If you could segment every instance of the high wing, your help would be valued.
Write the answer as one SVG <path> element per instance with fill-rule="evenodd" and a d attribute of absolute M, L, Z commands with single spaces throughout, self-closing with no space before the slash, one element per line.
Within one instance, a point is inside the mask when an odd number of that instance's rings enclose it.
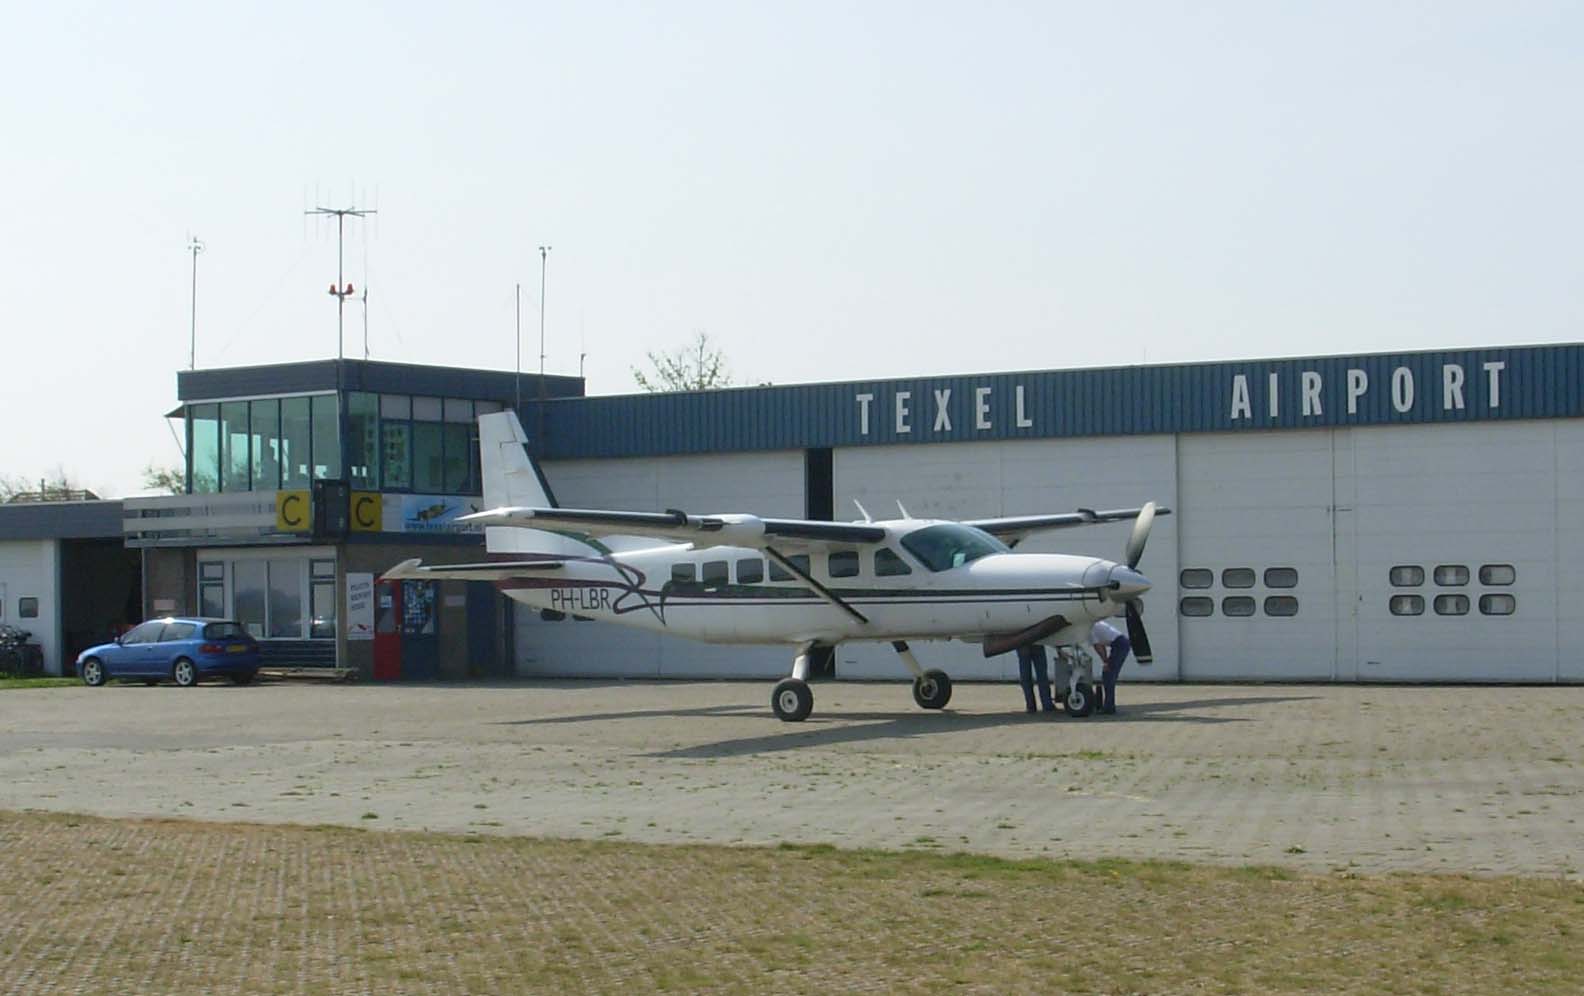
<path fill-rule="evenodd" d="M 765 518 L 747 514 L 690 515 L 677 509 L 659 513 L 555 508 L 505 507 L 459 517 L 458 521 L 476 522 L 486 526 L 508 526 L 578 533 L 595 538 L 614 535 L 648 537 L 690 544 L 699 549 L 722 546 L 764 549 L 774 546 L 801 548 L 880 543 L 887 533 L 881 526 L 792 519 Z"/>
<path fill-rule="evenodd" d="M 1142 512 L 1142 508 L 1097 511 L 1092 509 L 1081 508 L 1071 513 L 1011 517 L 977 520 L 965 520 L 963 524 L 988 532 L 1013 546 L 1035 533 L 1051 530 L 1137 519 Z M 1171 509 L 1159 507 L 1155 509 L 1155 515 L 1170 515 Z"/>

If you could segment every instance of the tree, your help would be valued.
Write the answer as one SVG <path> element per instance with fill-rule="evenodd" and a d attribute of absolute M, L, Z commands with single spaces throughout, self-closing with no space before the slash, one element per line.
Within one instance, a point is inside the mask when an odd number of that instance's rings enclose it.
<path fill-rule="evenodd" d="M 143 470 L 143 484 L 146 489 L 159 491 L 174 495 L 180 495 L 186 493 L 185 470 L 179 466 L 160 467 L 151 462 Z"/>
<path fill-rule="evenodd" d="M 723 351 L 714 345 L 707 333 L 699 331 L 688 345 L 663 353 L 649 352 L 647 356 L 652 369 L 646 372 L 636 367 L 632 368 L 634 378 L 639 387 L 648 392 L 655 393 L 704 390 L 731 386 L 732 381 Z"/>
<path fill-rule="evenodd" d="M 0 474 L 0 502 L 22 501 L 63 501 L 98 498 L 93 493 L 84 489 L 70 478 L 63 466 L 58 466 L 51 476 L 32 480 L 17 476 Z"/>

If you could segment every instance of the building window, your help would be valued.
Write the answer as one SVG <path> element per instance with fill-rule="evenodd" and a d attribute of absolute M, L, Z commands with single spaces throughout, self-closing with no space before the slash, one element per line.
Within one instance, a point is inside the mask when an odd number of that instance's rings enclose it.
<path fill-rule="evenodd" d="M 1264 585 L 1269 588 L 1286 589 L 1295 588 L 1298 583 L 1298 573 L 1296 569 L 1288 567 L 1271 567 L 1264 570 Z"/>
<path fill-rule="evenodd" d="M 1485 615 L 1496 616 L 1514 615 L 1516 607 L 1516 601 L 1513 595 L 1503 593 L 1501 594 L 1488 594 L 1480 596 L 1479 605 L 1480 612 Z"/>
<path fill-rule="evenodd" d="M 737 583 L 742 584 L 758 584 L 764 580 L 764 561 L 757 558 L 738 559 L 736 566 L 737 574 Z"/>
<path fill-rule="evenodd" d="M 1425 578 L 1425 573 L 1423 567 L 1411 565 L 1400 565 L 1391 568 L 1389 574 L 1390 585 L 1397 587 L 1414 587 L 1423 585 Z"/>
<path fill-rule="evenodd" d="M 221 490 L 228 492 L 249 491 L 249 457 L 248 402 L 229 402 L 220 405 L 220 432 L 222 477 Z"/>
<path fill-rule="evenodd" d="M 1200 596 L 1189 596 L 1181 599 L 1179 605 L 1180 615 L 1187 617 L 1207 617 L 1213 615 L 1214 607 L 1214 600 L 1208 597 Z"/>
<path fill-rule="evenodd" d="M 415 421 L 412 426 L 412 439 L 413 487 L 415 491 L 426 493 L 436 493 L 444 491 L 444 460 L 441 424 Z"/>
<path fill-rule="evenodd" d="M 702 580 L 706 586 L 719 586 L 727 584 L 729 579 L 729 563 L 724 560 L 704 562 L 702 570 Z"/>
<path fill-rule="evenodd" d="M 312 444 L 313 479 L 339 480 L 342 475 L 339 417 L 337 402 L 335 395 L 316 395 L 311 398 Z"/>
<path fill-rule="evenodd" d="M 1256 578 L 1254 570 L 1250 568 L 1228 568 L 1222 571 L 1222 584 L 1228 588 L 1250 588 L 1254 586 Z"/>
<path fill-rule="evenodd" d="M 1223 615 L 1231 617 L 1248 617 L 1255 615 L 1256 605 L 1254 598 L 1247 596 L 1228 596 L 1222 600 L 1222 609 Z"/>
<path fill-rule="evenodd" d="M 1480 583 L 1485 585 L 1498 586 L 1514 585 L 1516 578 L 1515 568 L 1511 565 L 1501 564 L 1488 564 L 1480 567 L 1479 572 Z"/>
<path fill-rule="evenodd" d="M 772 581 L 802 580 L 773 560 L 770 563 L 770 576 Z M 806 575 L 810 569 L 810 558 L 808 554 L 798 554 L 786 557 L 786 560 Z"/>
<path fill-rule="evenodd" d="M 830 554 L 828 559 L 829 573 L 832 578 L 838 578 L 853 577 L 859 575 L 859 557 L 857 551 L 838 551 Z"/>
<path fill-rule="evenodd" d="M 1389 601 L 1389 609 L 1392 614 L 1398 616 L 1417 616 L 1423 614 L 1425 607 L 1423 597 L 1416 594 L 1403 594 L 1392 596 Z"/>
<path fill-rule="evenodd" d="M 1460 565 L 1440 565 L 1435 568 L 1434 573 L 1435 583 L 1440 586 L 1459 586 L 1468 585 L 1470 578 L 1470 572 L 1468 567 Z"/>
<path fill-rule="evenodd" d="M 468 424 L 448 424 L 443 426 L 444 478 L 444 488 L 447 493 L 458 494 L 473 492 L 471 469 L 473 462 L 472 455 L 476 450 L 476 445 L 473 441 L 474 434 Z"/>
<path fill-rule="evenodd" d="M 27 596 L 18 598 L 18 614 L 20 618 L 26 619 L 37 618 L 39 614 L 39 601 L 37 597 Z"/>
<path fill-rule="evenodd" d="M 1444 594 L 1436 596 L 1433 603 L 1436 614 L 1441 615 L 1461 616 L 1468 613 L 1470 604 L 1468 596 L 1460 594 Z"/>
<path fill-rule="evenodd" d="M 883 577 L 908 575 L 912 573 L 911 567 L 898 555 L 888 548 L 883 547 L 876 550 L 874 560 L 874 568 L 876 576 Z"/>
<path fill-rule="evenodd" d="M 281 486 L 286 489 L 305 489 L 309 487 L 311 464 L 311 403 L 308 397 L 283 398 L 280 403 L 281 419 L 280 442 Z"/>
<path fill-rule="evenodd" d="M 392 421 L 381 418 L 381 426 L 383 459 L 381 477 L 385 490 L 407 490 L 411 489 L 410 436 L 411 424 L 406 421 Z"/>
<path fill-rule="evenodd" d="M 689 563 L 677 563 L 672 565 L 671 572 L 671 581 L 681 583 L 691 583 L 697 581 L 696 565 Z"/>
<path fill-rule="evenodd" d="M 189 471 L 189 490 L 193 493 L 214 493 L 219 490 L 221 477 L 219 405 L 215 404 L 192 405 L 189 409 L 191 432 L 190 444 L 191 464 Z"/>
<path fill-rule="evenodd" d="M 1283 595 L 1267 596 L 1264 601 L 1264 614 L 1273 617 L 1292 617 L 1298 614 L 1299 604 L 1298 599 L 1292 596 Z"/>
<path fill-rule="evenodd" d="M 275 399 L 254 401 L 250 403 L 250 443 L 251 489 L 262 491 L 276 490 L 280 488 L 280 401 Z"/>
<path fill-rule="evenodd" d="M 199 615 L 210 618 L 222 618 L 226 616 L 224 583 L 225 573 L 225 565 L 221 562 L 203 562 L 198 565 L 199 573 Z"/>
<path fill-rule="evenodd" d="M 379 425 L 377 396 L 364 393 L 347 394 L 347 468 L 352 488 L 360 490 L 379 490 Z"/>
<path fill-rule="evenodd" d="M 283 559 L 279 560 L 268 560 L 268 596 L 267 607 L 268 617 L 267 634 L 271 638 L 301 639 L 303 626 L 303 586 L 300 560 Z"/>
<path fill-rule="evenodd" d="M 235 561 L 232 566 L 233 592 L 233 611 L 235 620 L 255 639 L 263 639 L 265 634 L 267 591 L 268 587 L 266 561 L 249 559 Z"/>
<path fill-rule="evenodd" d="M 1214 573 L 1211 569 L 1197 568 L 1191 568 L 1180 571 L 1180 587 L 1187 589 L 1202 589 L 1211 587 L 1214 581 Z"/>

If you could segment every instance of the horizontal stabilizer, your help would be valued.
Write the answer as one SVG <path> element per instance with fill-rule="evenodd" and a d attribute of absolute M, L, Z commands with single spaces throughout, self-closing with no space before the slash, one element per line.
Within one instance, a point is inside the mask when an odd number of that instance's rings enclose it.
<path fill-rule="evenodd" d="M 424 566 L 418 557 L 401 562 L 386 572 L 380 580 L 455 580 L 478 581 L 508 580 L 526 575 L 557 570 L 564 566 L 565 561 L 552 559 L 483 562 L 466 564 Z"/>

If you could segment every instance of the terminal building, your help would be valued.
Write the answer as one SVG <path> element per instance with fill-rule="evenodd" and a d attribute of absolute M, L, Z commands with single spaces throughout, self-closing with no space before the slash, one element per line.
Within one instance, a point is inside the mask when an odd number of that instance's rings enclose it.
<path fill-rule="evenodd" d="M 898 501 L 915 517 L 969 518 L 1162 503 L 1174 514 L 1158 520 L 1140 568 L 1156 585 L 1144 601 L 1156 662 L 1126 669 L 1126 680 L 1584 682 L 1584 442 L 1584 345 L 1566 345 L 947 376 L 585 398 L 582 380 L 348 360 L 180 373 L 177 411 L 188 438 L 188 495 L 124 501 L 119 541 L 136 553 L 143 613 L 194 612 L 235 617 L 261 638 L 274 662 L 336 664 L 375 680 L 521 676 L 728 677 L 785 675 L 791 649 L 698 644 L 575 618 L 543 618 L 477 582 L 374 584 L 379 572 L 409 556 L 431 563 L 483 560 L 482 536 L 452 521 L 480 504 L 474 418 L 515 405 L 552 491 L 562 506 L 823 518 L 894 517 Z M 964 679 L 1008 679 L 1016 670 L 1012 655 L 985 660 L 976 644 L 917 644 L 920 661 Z M 1046 533 L 1019 548 L 1120 557 L 1126 524 Z M 847 644 L 834 653 L 837 677 L 905 677 L 889 647 Z M 11 536 L 0 513 L 0 565 Z"/>

